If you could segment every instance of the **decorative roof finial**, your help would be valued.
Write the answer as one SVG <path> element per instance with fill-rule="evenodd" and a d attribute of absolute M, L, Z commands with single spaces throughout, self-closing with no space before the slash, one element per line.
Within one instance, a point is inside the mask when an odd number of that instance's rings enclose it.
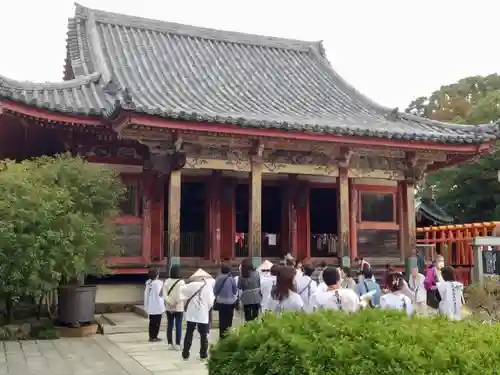
<path fill-rule="evenodd" d="M 110 77 L 112 78 L 104 85 L 103 90 L 106 94 L 113 96 L 116 96 L 121 89 L 119 85 L 114 77 Z"/>
<path fill-rule="evenodd" d="M 322 39 L 321 41 L 318 42 L 318 50 L 321 57 L 326 58 L 326 53 L 323 43 Z"/>
<path fill-rule="evenodd" d="M 396 107 L 390 113 L 386 114 L 385 118 L 391 121 L 397 121 L 397 120 L 399 116 L 399 109 L 400 108 Z"/>

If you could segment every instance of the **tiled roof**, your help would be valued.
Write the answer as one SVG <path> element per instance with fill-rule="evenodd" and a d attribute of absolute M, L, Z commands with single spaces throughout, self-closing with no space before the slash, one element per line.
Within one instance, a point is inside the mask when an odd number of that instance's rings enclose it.
<path fill-rule="evenodd" d="M 355 90 L 332 69 L 326 58 L 321 42 L 308 42 L 221 31 L 152 20 L 95 10 L 76 5 L 75 17 L 69 19 L 66 76 L 87 77 L 96 73 L 100 73 L 102 86 L 96 85 L 95 98 L 105 98 L 122 108 L 166 118 L 232 124 L 243 127 L 277 129 L 286 131 L 317 132 L 337 135 L 371 137 L 408 141 L 424 141 L 440 143 L 483 143 L 496 139 L 500 134 L 498 125 L 469 126 L 446 124 L 409 115 L 376 104 Z M 96 101 L 94 110 L 110 117 L 114 112 L 112 108 L 104 110 L 106 103 Z"/>
<path fill-rule="evenodd" d="M 59 112 L 82 115 L 102 115 L 109 112 L 112 108 L 111 103 L 106 100 L 99 85 L 101 77 L 101 73 L 92 73 L 91 75 L 78 77 L 73 80 L 56 83 L 37 83 L 16 81 L 0 76 L 0 98 L 7 98 L 11 100 L 32 106 Z"/>
<path fill-rule="evenodd" d="M 439 225 L 450 224 L 454 222 L 454 218 L 444 211 L 434 200 L 427 198 L 415 198 L 415 208 L 416 212 L 431 221 Z"/>

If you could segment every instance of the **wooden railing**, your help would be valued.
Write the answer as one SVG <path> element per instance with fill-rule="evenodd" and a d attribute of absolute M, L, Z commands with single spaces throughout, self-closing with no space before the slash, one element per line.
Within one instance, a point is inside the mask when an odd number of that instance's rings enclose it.
<path fill-rule="evenodd" d="M 205 241 L 205 236 L 203 232 L 180 232 L 180 257 L 205 257 L 205 250 L 206 246 Z"/>
<path fill-rule="evenodd" d="M 417 228 L 417 244 L 434 245 L 435 251 L 431 258 L 435 258 L 435 252 L 447 257 L 445 263 L 457 266 L 472 266 L 474 262 L 474 257 L 472 243 L 472 238 L 480 236 L 491 236 L 494 228 L 500 225 L 500 222 L 484 222 L 482 223 L 460 224 Z"/>
<path fill-rule="evenodd" d="M 310 233 L 310 251 L 311 257 L 325 257 L 323 258 L 338 257 L 338 237 L 334 234 L 324 234 Z"/>

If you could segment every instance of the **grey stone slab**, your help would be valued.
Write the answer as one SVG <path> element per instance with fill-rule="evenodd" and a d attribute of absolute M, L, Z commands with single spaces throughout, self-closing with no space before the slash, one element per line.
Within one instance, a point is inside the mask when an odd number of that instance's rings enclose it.
<path fill-rule="evenodd" d="M 50 341 L 10 342 L 6 345 L 0 343 L 0 375 L 152 375 L 204 375 L 208 374 L 205 363 L 196 359 L 199 348 L 199 340 L 194 340 L 191 359 L 184 361 L 179 351 L 170 351 L 164 342 L 152 344 L 147 342 L 147 337 L 143 334 L 132 334 L 104 336 L 99 335 L 89 338 L 62 339 Z"/>
<path fill-rule="evenodd" d="M 95 336 L 94 339 L 104 351 L 105 351 L 118 363 L 132 375 L 149 375 L 152 373 L 145 369 L 142 365 L 127 354 L 115 344 L 110 340 L 106 337 L 102 336 Z"/>

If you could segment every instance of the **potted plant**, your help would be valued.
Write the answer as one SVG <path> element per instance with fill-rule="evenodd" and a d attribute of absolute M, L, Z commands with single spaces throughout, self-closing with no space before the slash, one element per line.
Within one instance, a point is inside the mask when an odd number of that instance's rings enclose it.
<path fill-rule="evenodd" d="M 0 256 L 0 293 L 8 296 L 8 301 L 15 301 L 14 297 L 28 295 L 38 299 L 40 306 L 46 305 L 51 311 L 47 296 L 58 291 L 59 322 L 69 325 L 75 325 L 93 320 L 96 286 L 84 286 L 83 281 L 86 275 L 107 273 L 104 260 L 105 256 L 115 254 L 118 250 L 115 244 L 115 229 L 109 218 L 115 216 L 125 189 L 115 171 L 108 168 L 88 163 L 82 159 L 67 154 L 54 157 L 42 157 L 17 163 L 8 161 L 0 174 L 0 193 L 3 198 L 0 204 Z"/>

